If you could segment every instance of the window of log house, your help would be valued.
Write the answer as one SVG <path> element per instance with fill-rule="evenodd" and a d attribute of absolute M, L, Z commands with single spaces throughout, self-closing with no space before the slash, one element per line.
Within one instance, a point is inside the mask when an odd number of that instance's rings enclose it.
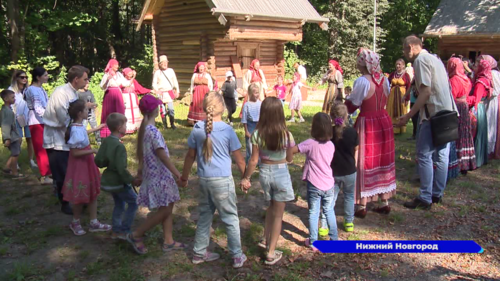
<path fill-rule="evenodd" d="M 260 44 L 258 43 L 250 43 L 238 42 L 237 45 L 237 53 L 238 59 L 243 70 L 247 70 L 249 67 L 253 59 L 259 59 L 260 57 Z"/>

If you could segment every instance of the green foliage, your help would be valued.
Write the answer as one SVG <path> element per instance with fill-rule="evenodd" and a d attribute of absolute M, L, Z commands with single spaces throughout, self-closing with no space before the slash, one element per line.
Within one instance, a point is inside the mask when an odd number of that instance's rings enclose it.
<path fill-rule="evenodd" d="M 142 85 L 147 88 L 150 88 L 152 84 L 152 74 L 154 70 L 153 61 L 153 45 L 144 45 L 144 55 L 136 59 L 131 60 L 131 64 L 133 69 L 137 72 L 136 80 Z"/>
<path fill-rule="evenodd" d="M 395 61 L 399 58 L 403 58 L 402 45 L 403 39 L 407 36 L 413 34 L 419 35 L 423 33 L 441 0 L 393 0 L 390 4 L 389 9 L 386 16 L 382 18 L 381 25 L 386 32 L 384 37 L 384 41 L 382 45 L 383 49 L 380 53 L 383 55 L 382 66 L 384 72 L 392 72 L 395 67 Z M 432 52 L 435 51 L 437 41 L 426 39 L 424 47 Z"/>
<path fill-rule="evenodd" d="M 89 85 L 89 89 L 93 94 L 98 104 L 101 105 L 103 100 L 104 94 L 104 90 L 100 87 L 100 83 L 104 74 L 103 72 L 95 72 L 91 78 L 90 77 Z"/>
<path fill-rule="evenodd" d="M 295 70 L 293 67 L 294 63 L 299 61 L 298 55 L 290 45 L 294 45 L 291 43 L 287 45 L 286 45 L 284 50 L 285 68 L 285 79 L 292 79 L 294 74 Z"/>

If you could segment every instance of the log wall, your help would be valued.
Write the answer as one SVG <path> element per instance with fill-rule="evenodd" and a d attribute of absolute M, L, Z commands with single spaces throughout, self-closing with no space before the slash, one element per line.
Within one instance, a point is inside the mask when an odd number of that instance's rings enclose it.
<path fill-rule="evenodd" d="M 500 57 L 500 38 L 487 38 L 475 37 L 471 37 L 463 38 L 450 38 L 444 37 L 439 40 L 438 44 L 438 48 L 439 56 L 443 59 L 447 60 L 452 54 L 461 55 L 465 57 L 469 57 L 469 52 L 476 52 L 476 54 L 487 54 L 493 56 L 497 61 Z"/>

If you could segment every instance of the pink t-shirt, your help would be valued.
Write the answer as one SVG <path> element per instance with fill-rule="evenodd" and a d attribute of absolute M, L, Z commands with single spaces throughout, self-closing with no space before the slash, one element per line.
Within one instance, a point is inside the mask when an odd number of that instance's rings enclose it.
<path fill-rule="evenodd" d="M 281 99 L 285 99 L 286 93 L 286 89 L 287 89 L 285 85 L 279 86 L 280 85 L 276 85 L 275 84 L 274 89 L 277 93 L 277 98 Z"/>
<path fill-rule="evenodd" d="M 333 159 L 335 148 L 334 144 L 330 141 L 321 143 L 313 139 L 308 139 L 298 145 L 299 152 L 306 155 L 306 156 L 302 180 L 308 181 L 317 188 L 324 191 L 329 190 L 334 187 L 334 179 L 331 166 L 330 165 Z"/>

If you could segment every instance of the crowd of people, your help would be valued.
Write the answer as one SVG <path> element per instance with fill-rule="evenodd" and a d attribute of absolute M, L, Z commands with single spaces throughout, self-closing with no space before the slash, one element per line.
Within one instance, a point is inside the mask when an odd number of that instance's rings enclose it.
<path fill-rule="evenodd" d="M 191 81 L 192 100 L 188 117 L 193 127 L 187 142 L 188 149 L 182 171 L 178 170 L 171 159 L 167 145 L 154 120 L 161 115 L 165 128 L 168 114 L 171 129 L 175 129 L 174 101 L 179 95 L 179 84 L 166 56 L 160 57 L 158 70 L 154 73 L 152 89 L 156 96 L 136 81 L 134 71 L 126 68 L 120 74 L 118 61 L 111 59 L 106 67 L 101 86 L 106 92 L 103 100 L 101 124 L 97 126 L 95 111 L 97 104 L 93 95 L 88 92 L 88 68 L 73 65 L 68 72 L 68 83 L 56 88 L 49 99 L 42 86 L 48 79 L 46 69 L 34 68 L 32 85 L 27 87 L 26 72 L 15 71 L 11 88 L 0 93 L 4 103 L 1 110 L 2 137 L 11 154 L 2 172 L 14 178 L 22 178 L 17 165 L 23 134 L 28 144 L 28 154 L 32 167 L 34 153 L 42 178 L 42 184 L 54 184 L 64 213 L 71 215 L 70 229 L 77 236 L 87 234 L 80 222 L 85 204 L 90 216 L 89 232 L 112 231 L 111 238 L 127 240 L 138 254 L 148 253 L 144 241 L 144 234 L 159 224 L 163 227 L 164 241 L 161 248 L 165 252 L 187 249 L 187 245 L 173 239 L 173 205 L 181 200 L 178 187 L 187 187 L 192 166 L 196 160 L 199 180 L 198 218 L 192 258 L 194 264 L 218 260 L 219 254 L 208 251 L 211 224 L 216 209 L 227 230 L 228 248 L 235 268 L 241 267 L 247 259 L 242 249 L 235 187 L 247 193 L 251 186 L 251 177 L 258 165 L 260 186 L 269 205 L 266 211 L 264 234 L 258 245 L 266 250 L 265 264 L 274 266 L 284 255 L 277 249 L 286 203 L 295 200 L 288 164 L 292 163 L 294 154 L 300 153 L 306 156 L 302 178 L 307 184 L 307 199 L 309 207 L 309 236 L 304 244 L 315 252 L 314 243 L 321 234 L 333 240 L 339 239 L 334 208 L 340 189 L 344 195 L 344 216 L 343 229 L 348 232 L 354 231 L 354 217 L 365 218 L 368 213 L 367 203 L 379 203 L 371 210 L 381 214 L 390 214 L 389 199 L 396 194 L 396 178 L 394 134 L 403 133 L 409 119 L 417 115 L 419 119 L 414 119 L 418 173 L 420 177 L 420 195 L 403 206 L 409 208 L 431 209 L 432 204 L 440 203 L 449 179 L 486 164 L 488 158 L 500 158 L 499 102 L 500 78 L 496 62 L 491 56 L 480 55 L 473 66 L 458 57 L 451 57 L 445 65 L 439 58 L 423 49 L 421 40 L 413 35 L 404 40 L 403 50 L 406 58 L 413 63 L 413 71 L 406 70 L 403 58 L 396 62 L 396 71 L 388 77 L 381 71 L 379 54 L 361 47 L 357 55 L 357 67 L 361 75 L 350 90 L 343 85 L 343 71 L 336 59 L 329 61 L 329 69 L 320 82 L 328 85 L 322 110 L 313 116 L 309 139 L 297 142 L 287 127 L 284 110 L 284 101 L 288 90 L 290 97 L 291 123 L 296 112 L 302 123 L 302 91 L 307 75 L 303 66 L 296 64 L 296 73 L 288 89 L 280 76 L 271 96 L 258 60 L 254 60 L 244 78 L 245 99 L 241 121 L 245 128 L 246 158 L 241 151 L 242 146 L 232 126 L 238 92 L 233 73 L 228 72 L 220 91 L 203 61 L 197 64 Z M 443 110 L 456 111 L 459 117 L 458 125 L 459 137 L 455 142 L 434 146 L 430 119 Z M 127 151 L 120 139 L 123 135 L 137 131 L 137 158 L 139 165 L 136 177 L 127 169 Z M 97 198 L 102 190 L 109 192 L 115 203 L 111 225 L 101 223 L 97 218 Z M 156 211 L 134 229 L 133 222 L 139 205 Z M 241 175 L 241 182 L 235 183 L 231 166 L 234 161 Z M 100 145 L 99 150 L 91 148 L 89 135 L 94 132 Z M 354 126 L 350 125 L 350 114 L 360 110 Z M 227 108 L 228 122 L 223 122 L 223 115 Z M 134 186 L 141 186 L 139 193 L 135 192 Z M 101 177 L 98 167 L 105 169 Z M 411 109 L 406 107 L 411 98 Z"/>

